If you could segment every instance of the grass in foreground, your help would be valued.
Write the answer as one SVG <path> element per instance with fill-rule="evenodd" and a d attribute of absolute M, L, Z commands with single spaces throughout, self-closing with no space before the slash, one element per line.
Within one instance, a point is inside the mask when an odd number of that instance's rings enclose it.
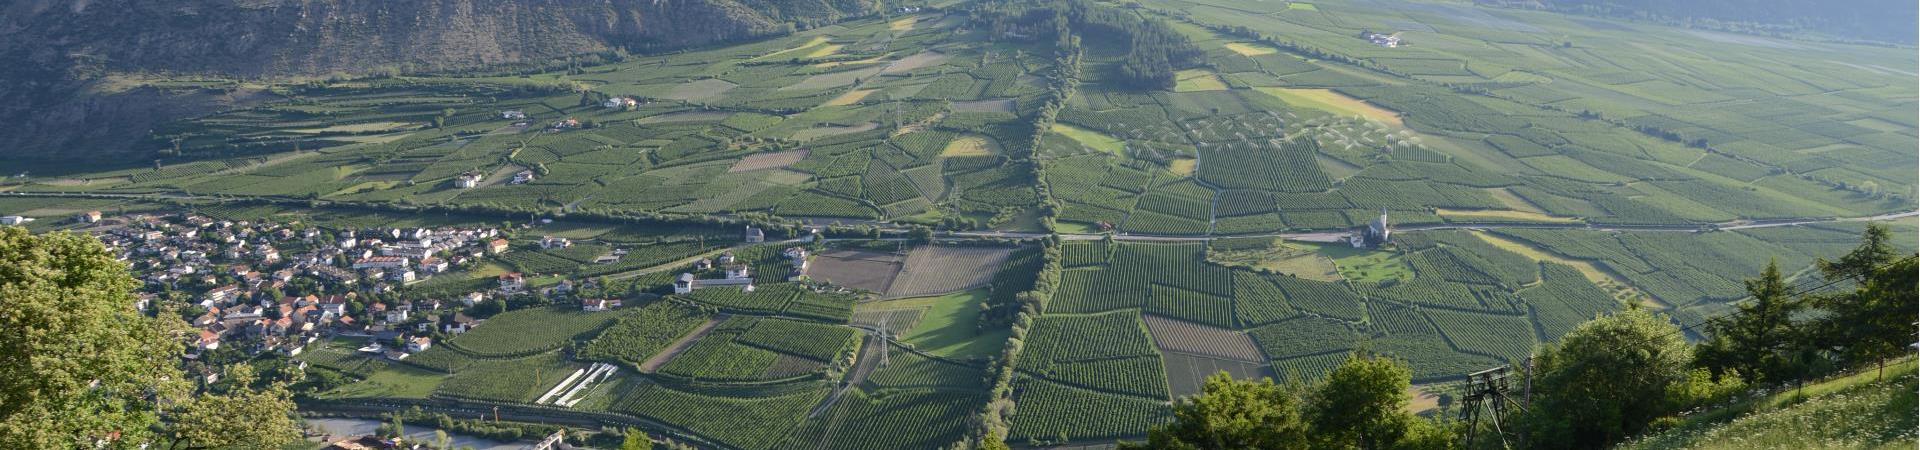
<path fill-rule="evenodd" d="M 1869 367 L 1857 374 L 1807 386 L 1802 391 L 1790 390 L 1697 415 L 1678 428 L 1623 444 L 1621 449 L 1736 449 L 1759 448 L 1828 449 L 1871 449 L 1914 448 L 1916 444 L 1915 388 L 1915 363 L 1910 359 L 1888 367 L 1885 380 L 1877 380 L 1877 371 Z"/>

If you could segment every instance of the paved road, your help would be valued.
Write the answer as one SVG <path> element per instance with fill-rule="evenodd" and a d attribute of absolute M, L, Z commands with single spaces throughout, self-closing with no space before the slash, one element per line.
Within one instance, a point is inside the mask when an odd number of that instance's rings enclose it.
<path fill-rule="evenodd" d="M 1835 217 L 1774 219 L 1755 221 L 1736 221 L 1711 224 L 1679 225 L 1599 225 L 1576 223 L 1567 224 L 1545 223 L 1473 223 L 1465 222 L 1402 226 L 1395 227 L 1396 231 L 1466 230 L 1495 229 L 1561 229 L 1607 231 L 1697 232 L 1709 230 L 1737 230 L 1839 222 L 1880 221 L 1920 216 L 1920 210 L 1861 217 Z M 1348 233 L 1343 231 L 1322 231 L 1316 232 L 1248 234 L 1196 236 L 1131 234 L 1124 233 L 1114 234 L 1113 239 L 1127 241 L 1161 241 L 1168 242 L 1205 241 L 1222 238 L 1271 237 L 1298 241 L 1331 242 L 1343 239 Z M 1046 233 L 980 231 L 942 233 L 940 236 L 987 238 L 1028 239 L 1046 237 Z M 1096 240 L 1105 238 L 1107 234 L 1075 233 L 1061 233 L 1062 240 Z"/>
<path fill-rule="evenodd" d="M 1734 221 L 1709 224 L 1665 225 L 1599 225 L 1579 223 L 1472 223 L 1468 222 L 1399 226 L 1396 231 L 1417 231 L 1471 229 L 1567 229 L 1601 231 L 1645 231 L 1696 232 L 1710 230 L 1737 230 L 1838 222 L 1878 221 L 1920 216 L 1920 211 L 1905 211 L 1862 217 L 1816 217 Z M 1204 241 L 1221 238 L 1270 237 L 1301 241 L 1334 242 L 1344 238 L 1346 231 L 1318 231 L 1313 232 L 1218 235 L 1157 235 L 1121 233 L 1112 235 L 1115 240 L 1155 242 L 1181 242 Z M 150 194 L 35 193 L 0 192 L 0 196 L 47 197 L 204 200 L 235 200 L 232 198 L 170 193 Z M 976 238 L 1031 239 L 1047 237 L 1049 233 L 985 231 L 940 232 L 939 237 Z M 896 225 L 879 221 L 811 218 L 797 218 L 811 226 L 820 226 L 835 223 L 846 225 L 871 225 L 897 231 L 902 229 Z M 1062 240 L 1095 240 L 1107 238 L 1107 234 L 1083 233 L 1059 233 Z M 273 201 L 303 202 L 307 200 L 279 197 L 250 197 Z M 649 268 L 614 275 L 623 278 L 649 273 Z M 697 256 L 685 260 L 682 264 L 697 260 Z"/>

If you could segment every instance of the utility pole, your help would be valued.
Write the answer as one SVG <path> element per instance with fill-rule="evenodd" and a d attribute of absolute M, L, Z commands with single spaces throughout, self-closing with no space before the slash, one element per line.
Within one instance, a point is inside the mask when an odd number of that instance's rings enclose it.
<path fill-rule="evenodd" d="M 1508 408 L 1514 403 L 1508 395 L 1508 378 L 1511 374 L 1511 366 L 1502 366 L 1469 374 L 1463 398 L 1462 420 L 1468 423 L 1464 446 L 1471 449 L 1481 416 L 1487 416 L 1504 448 L 1511 447 L 1515 444 L 1509 441 L 1510 432 L 1503 427 L 1501 420 L 1506 416 Z"/>
<path fill-rule="evenodd" d="M 1535 355 L 1531 354 L 1524 359 L 1523 366 L 1523 387 L 1521 407 L 1522 410 L 1530 410 L 1532 401 L 1533 383 L 1535 364 Z M 1518 430 L 1518 437 L 1517 442 L 1520 447 L 1525 448 L 1529 440 L 1529 436 L 1525 428 Z"/>
<path fill-rule="evenodd" d="M 879 367 L 885 367 L 888 365 L 889 337 L 889 322 L 892 314 L 889 313 L 882 318 L 879 324 L 879 331 L 877 335 L 880 347 L 880 358 Z"/>

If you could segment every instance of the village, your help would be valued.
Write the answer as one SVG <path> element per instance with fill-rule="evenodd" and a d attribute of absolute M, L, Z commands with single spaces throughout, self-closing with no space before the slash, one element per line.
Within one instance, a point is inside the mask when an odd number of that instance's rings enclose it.
<path fill-rule="evenodd" d="M 220 361 L 271 353 L 295 357 L 316 341 L 333 336 L 369 338 L 362 352 L 397 361 L 433 347 L 435 340 L 468 332 L 502 307 L 488 303 L 494 300 L 568 302 L 589 313 L 620 308 L 619 298 L 582 298 L 573 294 L 594 287 L 595 280 L 563 280 L 535 289 L 524 273 L 501 273 L 488 288 L 445 298 L 405 300 L 395 290 L 447 272 L 467 268 L 510 251 L 508 232 L 490 227 L 376 228 L 332 230 L 298 224 L 219 220 L 195 214 L 134 214 L 110 219 L 93 210 L 72 219 L 108 246 L 144 284 L 134 307 L 147 314 L 179 314 L 196 332 L 185 357 L 207 384 L 218 381 Z M 694 281 L 692 273 L 682 274 L 674 292 L 685 294 L 697 288 L 734 287 L 753 291 L 748 269 L 727 252 L 718 258 L 726 276 Z M 539 249 L 560 249 L 574 245 L 570 239 L 544 236 L 532 240 Z M 802 278 L 808 251 L 798 247 L 787 250 L 796 263 L 791 280 Z M 764 232 L 748 226 L 742 239 L 763 242 Z M 626 250 L 615 250 L 595 262 L 617 262 Z M 695 268 L 704 271 L 717 267 L 712 260 L 702 259 Z"/>

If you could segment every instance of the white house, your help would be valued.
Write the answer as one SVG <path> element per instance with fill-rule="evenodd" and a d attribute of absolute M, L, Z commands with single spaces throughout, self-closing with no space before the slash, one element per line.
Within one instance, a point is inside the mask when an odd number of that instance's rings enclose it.
<path fill-rule="evenodd" d="M 423 336 L 413 338 L 408 341 L 406 346 L 407 352 L 414 353 L 424 351 L 430 348 L 432 344 L 431 338 Z"/>
<path fill-rule="evenodd" d="M 603 106 L 608 109 L 631 109 L 638 106 L 639 102 L 635 99 L 624 97 L 612 97 L 603 102 Z"/>
<path fill-rule="evenodd" d="M 501 275 L 498 278 L 498 285 L 500 290 L 508 292 L 516 292 L 525 288 L 525 278 L 521 273 L 515 272 Z"/>
<path fill-rule="evenodd" d="M 595 312 L 606 311 L 621 307 L 621 300 L 617 299 L 582 299 L 582 311 L 589 312 Z"/>
<path fill-rule="evenodd" d="M 690 273 L 681 273 L 674 282 L 674 293 L 679 294 L 687 294 L 699 289 L 719 287 L 737 287 L 746 292 L 753 292 L 755 288 L 751 277 L 715 279 L 697 279 Z M 741 274 L 745 274 L 746 270 L 742 269 Z M 733 274 L 730 269 L 729 275 Z"/>
<path fill-rule="evenodd" d="M 478 186 L 482 179 L 482 175 L 475 173 L 463 173 L 454 179 L 454 186 L 461 189 L 470 189 Z"/>

